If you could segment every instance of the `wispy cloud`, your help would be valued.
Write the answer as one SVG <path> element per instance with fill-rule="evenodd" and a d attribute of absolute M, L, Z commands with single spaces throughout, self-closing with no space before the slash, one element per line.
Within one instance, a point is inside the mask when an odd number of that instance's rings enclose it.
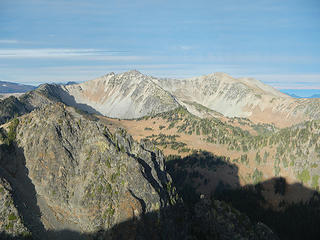
<path fill-rule="evenodd" d="M 93 79 L 108 73 L 111 72 L 119 73 L 134 69 L 138 70 L 145 74 L 157 77 L 182 78 L 187 78 L 211 73 L 223 69 L 223 71 L 230 73 L 242 70 L 234 66 L 215 65 L 209 64 L 205 65 L 205 64 L 196 65 L 192 64 L 163 64 L 141 63 L 132 63 L 131 61 L 128 63 L 124 62 L 124 64 L 114 62 L 110 64 L 96 65 L 84 65 L 62 66 L 64 65 L 56 66 L 49 66 L 23 67 L 25 66 L 11 68 L 11 67 L 0 67 L 0 81 L 1 78 L 16 82 L 21 82 L 34 84 L 38 84 L 46 82 L 60 82 L 75 81 L 79 82 Z"/>
<path fill-rule="evenodd" d="M 142 59 L 142 56 L 133 56 L 125 54 L 127 51 L 114 51 L 94 49 L 62 49 L 47 48 L 43 49 L 0 49 L 0 58 L 4 59 L 15 58 L 21 59 L 36 58 L 40 59 L 43 58 L 49 59 L 50 58 L 65 59 L 70 58 L 74 59 L 75 58 L 84 58 L 87 60 L 135 60 Z"/>
<path fill-rule="evenodd" d="M 255 75 L 254 77 L 276 88 L 281 89 L 320 89 L 320 74 L 261 74 L 259 75 Z"/>
<path fill-rule="evenodd" d="M 187 51 L 193 49 L 194 47 L 186 45 L 183 45 L 179 46 L 180 49 L 184 51 Z"/>
<path fill-rule="evenodd" d="M 14 39 L 0 39 L 0 44 L 15 44 L 19 43 L 19 41 Z"/>

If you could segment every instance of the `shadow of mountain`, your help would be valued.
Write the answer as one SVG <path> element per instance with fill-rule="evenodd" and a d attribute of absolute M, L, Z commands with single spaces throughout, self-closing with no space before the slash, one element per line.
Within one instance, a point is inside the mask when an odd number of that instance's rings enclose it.
<path fill-rule="evenodd" d="M 189 205 L 193 205 L 199 198 L 200 194 L 210 195 L 211 198 L 221 200 L 230 204 L 237 209 L 249 216 L 254 223 L 263 222 L 273 230 L 282 239 L 319 239 L 320 233 L 320 228 L 317 226 L 320 221 L 320 195 L 317 191 L 308 188 L 299 183 L 288 184 L 284 178 L 273 178 L 257 184 L 247 185 L 240 187 L 239 178 L 238 167 L 228 161 L 226 157 L 217 156 L 205 151 L 199 151 L 183 158 L 179 156 L 169 156 L 167 159 L 167 169 L 177 186 L 178 192 Z"/>
<path fill-rule="evenodd" d="M 262 240 L 277 240 L 278 238 L 266 227 L 262 224 L 252 225 L 244 215 L 239 216 L 240 221 L 244 222 L 239 225 L 235 225 L 230 231 L 230 224 L 218 222 L 219 217 L 216 216 L 215 211 L 205 208 L 215 203 L 210 202 L 209 205 L 202 209 L 200 218 L 196 213 L 190 211 L 181 204 L 163 209 L 159 211 L 149 213 L 134 219 L 130 219 L 112 227 L 110 230 L 101 230 L 91 233 L 80 233 L 72 230 L 48 231 L 45 232 L 45 237 L 39 239 L 57 240 L 128 240 L 132 239 L 147 240 L 183 240 L 187 239 L 198 240 L 220 240 L 234 239 L 235 235 L 239 239 Z M 38 239 L 31 236 L 14 236 L 1 232 L 0 239 L 6 240 L 7 239 L 25 240 Z M 226 213 L 233 217 L 231 208 L 224 208 L 223 211 L 227 211 Z M 163 215 L 163 220 L 159 221 L 159 214 Z M 205 204 L 200 205 L 205 206 Z M 239 224 L 238 222 L 234 224 Z"/>
<path fill-rule="evenodd" d="M 200 192 L 209 196 L 213 189 L 220 186 L 223 182 L 224 188 L 235 188 L 240 186 L 239 184 L 238 167 L 234 164 L 228 163 L 226 158 L 222 156 L 218 156 L 206 151 L 196 151 L 191 154 L 183 158 L 176 155 L 171 155 L 167 157 L 167 170 L 172 177 L 179 193 L 183 198 L 185 202 L 192 205 L 199 199 L 200 193 L 195 190 L 200 188 Z"/>
<path fill-rule="evenodd" d="M 36 192 L 35 187 L 32 182 L 28 175 L 28 170 L 26 167 L 26 162 L 23 150 L 15 145 L 17 144 L 13 142 L 8 145 L 4 144 L 0 145 L 1 152 L 0 157 L 0 176 L 9 182 L 13 190 L 12 195 L 14 204 L 23 220 L 26 227 L 32 232 L 35 237 L 40 238 L 44 238 L 45 230 L 40 218 L 41 214 L 39 206 L 37 205 Z"/>
<path fill-rule="evenodd" d="M 216 156 L 210 153 L 201 151 L 192 154 L 184 158 L 172 156 L 167 159 L 167 169 L 170 173 L 179 194 L 185 203 L 178 203 L 170 207 L 163 208 L 159 211 L 146 213 L 133 219 L 129 219 L 107 230 L 102 229 L 92 233 L 84 233 L 68 230 L 60 230 L 54 231 L 45 229 L 40 220 L 40 211 L 37 201 L 35 188 L 28 176 L 28 171 L 26 167 L 23 151 L 15 145 L 7 146 L 1 144 L 0 148 L 5 155 L 0 156 L 0 175 L 9 181 L 15 191 L 13 195 L 15 205 L 26 226 L 32 231 L 32 236 L 13 236 L 4 232 L 0 233 L 0 239 L 56 239 L 69 240 L 78 239 L 82 240 L 105 239 L 156 239 L 205 239 L 233 239 L 235 232 L 249 237 L 243 239 L 277 239 L 263 224 L 257 222 L 262 222 L 269 226 L 283 239 L 302 239 L 302 235 L 308 239 L 318 239 L 320 232 L 316 225 L 320 220 L 319 215 L 320 197 L 312 191 L 298 184 L 289 185 L 281 178 L 272 179 L 260 184 L 239 187 L 238 166 L 228 162 L 226 158 Z M 267 207 L 266 200 L 263 194 L 269 185 L 273 187 L 275 197 L 286 196 L 287 190 L 312 193 L 314 197 L 306 203 L 281 205 L 281 211 L 277 211 Z M 236 210 L 223 204 L 223 208 L 219 210 L 213 198 L 208 198 L 209 203 L 205 204 L 203 198 L 196 188 L 203 185 L 209 188 L 211 181 L 215 182 L 213 197 L 227 202 L 248 215 L 252 222 L 240 213 L 235 215 Z M 226 214 L 234 222 L 221 223 L 222 214 Z M 219 176 L 214 179 L 207 179 L 203 173 L 208 173 Z M 225 179 L 226 175 L 218 175 L 221 169 L 232 176 Z M 234 227 L 230 230 L 230 223 Z"/>
<path fill-rule="evenodd" d="M 76 102 L 75 97 L 69 94 L 68 92 L 61 88 L 62 87 L 58 85 L 54 85 L 55 87 L 60 89 L 61 90 L 57 93 L 53 92 L 49 92 L 52 94 L 50 95 L 59 96 L 60 101 L 69 106 L 75 107 L 76 108 L 87 113 L 92 114 L 102 115 L 101 113 L 92 107 L 87 104 L 81 103 Z"/>
<path fill-rule="evenodd" d="M 281 178 L 273 178 L 255 185 L 247 185 L 238 189 L 221 189 L 213 194 L 215 198 L 229 203 L 237 209 L 248 215 L 253 222 L 262 222 L 269 226 L 273 231 L 277 233 L 280 238 L 285 240 L 294 239 L 319 239 L 320 231 L 318 224 L 320 221 L 320 194 L 316 191 L 306 188 L 301 183 L 288 184 L 285 179 L 280 177 Z"/>
<path fill-rule="evenodd" d="M 19 99 L 13 96 L 11 96 L 0 101 L 0 124 L 2 124 L 11 119 L 16 115 L 18 115 L 19 116 L 29 112 L 29 111 L 26 105 L 20 101 L 19 100 Z"/>

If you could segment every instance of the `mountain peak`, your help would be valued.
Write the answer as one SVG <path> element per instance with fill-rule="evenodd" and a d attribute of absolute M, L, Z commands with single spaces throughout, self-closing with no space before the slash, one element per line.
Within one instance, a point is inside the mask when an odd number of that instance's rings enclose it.
<path fill-rule="evenodd" d="M 141 75 L 145 75 L 143 74 L 137 70 L 135 69 L 128 71 L 123 73 L 123 75 L 135 75 L 133 76 Z"/>

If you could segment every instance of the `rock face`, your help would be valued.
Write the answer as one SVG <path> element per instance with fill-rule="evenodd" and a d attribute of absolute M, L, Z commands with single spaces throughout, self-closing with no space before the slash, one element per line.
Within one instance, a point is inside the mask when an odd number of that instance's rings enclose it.
<path fill-rule="evenodd" d="M 143 116 L 167 111 L 176 108 L 178 104 L 172 95 L 154 83 L 152 78 L 144 75 L 137 71 L 132 71 L 117 75 L 113 73 L 108 74 L 100 78 L 76 85 L 63 86 L 62 89 L 72 96 L 77 104 L 84 104 L 89 106 L 98 112 L 106 116 L 116 118 L 127 119 L 138 118 Z M 67 99 L 62 98 L 66 104 L 71 105 Z"/>
<path fill-rule="evenodd" d="M 17 157 L 17 149 L 21 149 L 29 177 L 34 185 L 41 216 L 41 221 L 45 230 L 61 230 L 66 227 L 81 232 L 94 232 L 100 229 L 107 229 L 119 223 L 168 206 L 170 202 L 174 201 L 174 197 L 164 188 L 171 180 L 169 175 L 165 172 L 163 155 L 160 151 L 152 152 L 147 144 L 140 145 L 124 132 L 120 131 L 113 135 L 100 124 L 87 119 L 72 109 L 65 109 L 63 105 L 56 104 L 44 107 L 22 117 L 16 131 L 17 146 L 12 154 Z M 9 172 L 17 176 L 19 168 L 6 163 L 3 167 Z M 1 162 L 6 162 L 9 155 L 2 155 Z M 40 231 L 38 234 L 40 238 L 44 233 Z"/>
<path fill-rule="evenodd" d="M 185 207 L 176 192 L 170 176 L 166 171 L 163 154 L 148 142 L 137 143 L 121 128 L 113 134 L 100 122 L 92 120 L 90 116 L 81 114 L 75 109 L 60 103 L 40 107 L 32 112 L 3 125 L 1 132 L 0 153 L 0 172 L 1 182 L 0 203 L 8 207 L 0 210 L 0 228 L 5 237 L 12 238 L 16 235 L 28 238 L 31 232 L 33 239 L 184 239 L 197 237 L 193 230 L 209 239 L 222 234 L 236 217 L 229 219 L 221 215 L 224 223 L 217 231 L 214 227 L 217 221 L 216 214 L 210 217 L 207 228 L 212 232 L 208 233 L 197 225 L 198 220 L 206 221 L 207 217 L 198 215 L 195 222 L 192 209 Z M 243 239 L 253 239 L 249 233 L 234 231 Z M 211 208 L 209 203 L 205 208 Z"/>

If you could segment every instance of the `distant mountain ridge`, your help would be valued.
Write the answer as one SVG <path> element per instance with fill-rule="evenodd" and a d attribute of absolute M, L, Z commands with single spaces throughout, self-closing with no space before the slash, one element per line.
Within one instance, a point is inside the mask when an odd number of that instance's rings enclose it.
<path fill-rule="evenodd" d="M 90 113 L 100 114 L 111 118 L 128 119 L 135 119 L 173 110 L 181 106 L 186 107 L 191 113 L 200 117 L 223 116 L 230 118 L 236 117 L 241 118 L 247 118 L 256 123 L 270 123 L 280 127 L 287 127 L 308 120 L 320 119 L 320 99 L 299 99 L 293 98 L 253 78 L 234 78 L 224 73 L 216 73 L 188 79 L 170 79 L 147 76 L 134 70 L 120 74 L 110 73 L 99 78 L 77 84 L 68 85 L 48 84 L 41 85 L 38 89 L 20 97 L 31 109 L 48 101 L 61 102 Z"/>
<path fill-rule="evenodd" d="M 35 89 L 36 88 L 35 86 L 27 85 L 11 82 L 4 81 L 0 81 L 0 93 L 22 93 L 30 91 Z"/>
<path fill-rule="evenodd" d="M 281 90 L 280 88 L 280 92 L 284 93 L 294 98 L 320 98 L 320 90 L 314 89 L 310 89 L 306 90 L 308 92 L 303 92 L 299 93 L 300 91 L 304 91 L 305 90 L 302 89 L 297 89 L 289 90 L 285 89 Z M 315 92 L 317 93 L 314 93 Z"/>

